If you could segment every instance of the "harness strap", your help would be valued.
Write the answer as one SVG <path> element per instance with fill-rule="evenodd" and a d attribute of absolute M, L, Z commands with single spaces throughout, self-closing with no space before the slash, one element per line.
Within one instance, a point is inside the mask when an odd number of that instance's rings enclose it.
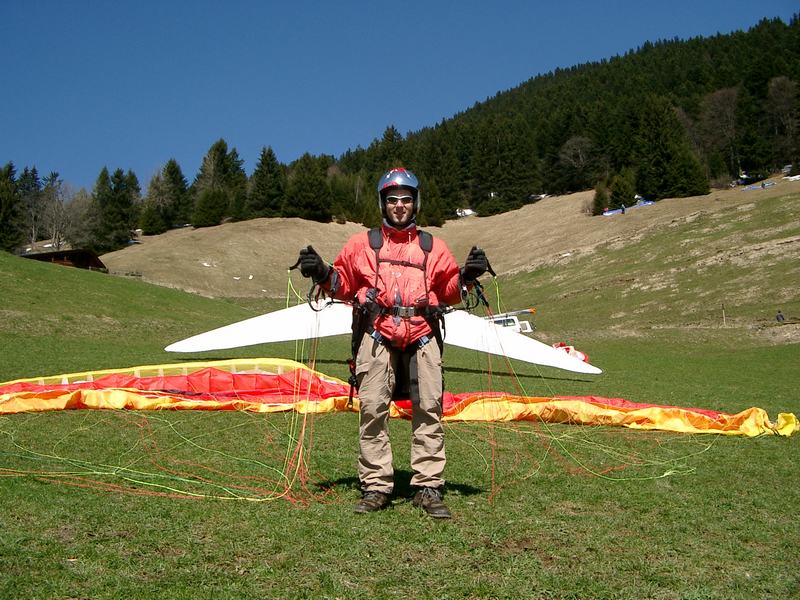
<path fill-rule="evenodd" d="M 425 334 L 413 343 L 405 347 L 405 352 L 415 351 L 425 346 L 432 341 L 430 337 Z M 385 337 L 375 330 L 370 333 L 370 337 L 379 343 L 391 349 L 396 350 L 388 341 Z"/>

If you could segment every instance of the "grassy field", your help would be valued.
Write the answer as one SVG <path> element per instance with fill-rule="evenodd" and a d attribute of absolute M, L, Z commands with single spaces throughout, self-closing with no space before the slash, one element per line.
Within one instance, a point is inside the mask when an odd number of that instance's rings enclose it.
<path fill-rule="evenodd" d="M 391 423 L 399 492 L 392 509 L 375 515 L 355 516 L 357 420 L 354 414 L 319 415 L 305 423 L 288 415 L 258 416 L 236 413 L 74 411 L 0 416 L 0 598 L 198 598 L 213 597 L 342 598 L 800 598 L 799 437 L 747 439 L 541 424 L 448 424 L 448 502 L 456 516 L 449 523 L 434 522 L 407 503 L 409 423 Z M 552 267 L 502 280 L 498 290 L 509 309 L 536 300 L 539 335 L 549 341 L 566 340 L 587 352 L 605 374 L 591 379 L 515 363 L 516 378 L 497 363 L 469 352 L 447 349 L 447 385 L 453 391 L 523 388 L 529 395 L 590 394 L 737 412 L 751 406 L 762 406 L 774 419 L 779 411 L 800 413 L 800 348 L 791 325 L 782 328 L 770 323 L 778 302 L 786 315 L 799 314 L 795 262 L 767 257 L 755 267 L 738 267 L 730 257 L 717 264 L 690 253 L 694 239 L 712 246 L 722 230 L 739 237 L 743 252 L 796 233 L 797 221 L 786 221 L 785 204 L 764 204 L 755 219 L 719 218 L 713 223 L 683 223 L 626 248 L 604 247 L 571 266 L 572 278 Z M 0 381 L 39 375 L 185 360 L 162 352 L 169 342 L 264 311 L 252 301 L 209 300 L 131 280 L 36 263 L 0 254 Z M 285 496 L 274 475 L 302 433 L 309 475 Z M 318 370 L 343 378 L 347 340 L 327 339 L 314 353 Z M 307 360 L 309 348 L 286 344 L 198 356 L 203 359 L 266 355 Z M 219 500 L 216 486 L 254 490 L 262 501 Z M 82 479 L 59 480 L 52 471 L 80 473 Z M 188 490 L 206 497 L 182 499 Z M 762 293 L 749 292 L 755 278 Z"/>

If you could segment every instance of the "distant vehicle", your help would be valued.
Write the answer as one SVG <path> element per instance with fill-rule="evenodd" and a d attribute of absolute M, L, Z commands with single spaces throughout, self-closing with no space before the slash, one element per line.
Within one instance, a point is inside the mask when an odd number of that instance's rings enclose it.
<path fill-rule="evenodd" d="M 536 326 L 527 320 L 521 320 L 517 315 L 526 313 L 531 314 L 535 314 L 536 308 L 530 308 L 490 316 L 485 318 L 497 326 L 509 328 L 516 333 L 533 333 Z"/>
<path fill-rule="evenodd" d="M 456 213 L 459 218 L 461 218 L 469 216 L 473 216 L 477 214 L 473 209 L 467 208 L 458 208 L 457 210 L 456 208 Z"/>
<path fill-rule="evenodd" d="M 758 173 L 749 174 L 745 172 L 742 172 L 736 182 L 739 185 L 748 185 L 759 182 L 767 178 L 765 174 Z"/>

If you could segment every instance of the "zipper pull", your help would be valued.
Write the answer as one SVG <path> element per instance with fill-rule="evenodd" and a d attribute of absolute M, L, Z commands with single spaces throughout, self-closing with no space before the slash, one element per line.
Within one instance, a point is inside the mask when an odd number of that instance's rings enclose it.
<path fill-rule="evenodd" d="M 400 307 L 402 301 L 399 289 L 396 288 L 395 292 L 394 307 Z M 393 322 L 395 326 L 399 326 L 401 319 L 399 315 L 395 314 L 393 317 Z"/>

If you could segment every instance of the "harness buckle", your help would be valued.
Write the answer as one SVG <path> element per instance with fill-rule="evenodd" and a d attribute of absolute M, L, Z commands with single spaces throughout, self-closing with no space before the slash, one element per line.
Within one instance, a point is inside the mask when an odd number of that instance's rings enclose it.
<path fill-rule="evenodd" d="M 413 306 L 394 306 L 389 309 L 389 314 L 394 317 L 409 318 L 418 315 L 417 308 Z"/>

